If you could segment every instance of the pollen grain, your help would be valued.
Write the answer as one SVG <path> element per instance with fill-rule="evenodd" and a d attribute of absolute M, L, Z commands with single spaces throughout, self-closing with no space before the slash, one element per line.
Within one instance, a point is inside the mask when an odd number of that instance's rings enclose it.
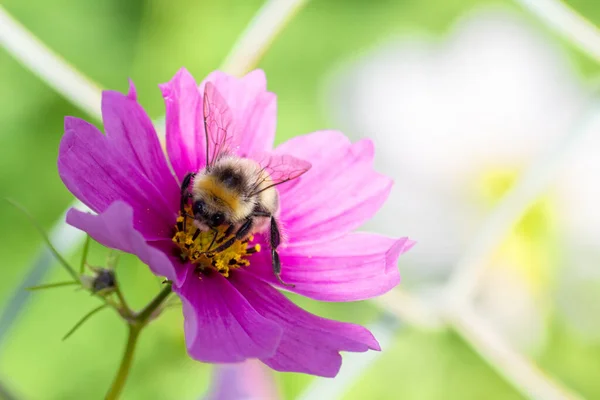
<path fill-rule="evenodd" d="M 250 245 L 249 243 L 253 240 L 252 236 L 243 240 L 237 240 L 229 247 L 218 253 L 211 252 L 211 249 L 215 249 L 220 245 L 230 238 L 233 234 L 227 235 L 227 226 L 222 226 L 215 229 L 215 231 L 202 231 L 195 226 L 193 218 L 190 217 L 191 207 L 187 206 L 186 211 L 187 215 L 179 215 L 175 227 L 175 232 L 172 238 L 173 243 L 177 245 L 178 254 L 183 262 L 189 262 L 195 265 L 199 276 L 214 271 L 218 272 L 228 278 L 231 270 L 247 266 L 250 264 L 248 259 L 250 255 L 260 251 L 260 244 Z M 185 220 L 185 229 L 184 228 L 184 218 Z"/>

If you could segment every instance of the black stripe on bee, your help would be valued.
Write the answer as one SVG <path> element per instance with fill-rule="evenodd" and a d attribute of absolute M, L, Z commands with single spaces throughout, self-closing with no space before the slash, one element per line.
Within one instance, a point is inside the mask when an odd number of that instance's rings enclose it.
<path fill-rule="evenodd" d="M 231 189 L 239 192 L 243 191 L 245 183 L 243 177 L 236 171 L 230 167 L 226 167 L 222 168 L 216 169 L 212 172 L 216 178 L 226 186 Z"/>

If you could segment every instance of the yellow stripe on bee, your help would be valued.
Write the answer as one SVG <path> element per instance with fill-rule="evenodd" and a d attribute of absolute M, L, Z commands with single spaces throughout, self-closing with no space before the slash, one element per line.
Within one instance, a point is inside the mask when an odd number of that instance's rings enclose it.
<path fill-rule="evenodd" d="M 240 207 L 239 197 L 236 192 L 226 187 L 219 181 L 212 177 L 207 177 L 198 183 L 199 188 L 203 189 L 207 193 L 214 197 L 218 198 L 220 200 L 234 212 L 237 212 Z"/>

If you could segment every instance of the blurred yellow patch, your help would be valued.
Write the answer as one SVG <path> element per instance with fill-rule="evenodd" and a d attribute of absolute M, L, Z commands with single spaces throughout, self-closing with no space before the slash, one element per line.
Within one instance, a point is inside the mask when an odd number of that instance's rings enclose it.
<path fill-rule="evenodd" d="M 490 261 L 492 268 L 512 268 L 527 283 L 531 290 L 538 293 L 546 290 L 550 283 L 551 275 L 550 267 L 553 262 L 557 244 L 555 223 L 557 208 L 552 204 L 551 196 L 544 195 L 531 204 L 519 220 L 515 222 L 507 236 L 498 247 Z M 483 202 L 487 212 L 491 211 L 509 190 L 513 187 L 521 173 L 517 168 L 497 168 L 486 170 L 479 179 L 478 196 Z"/>

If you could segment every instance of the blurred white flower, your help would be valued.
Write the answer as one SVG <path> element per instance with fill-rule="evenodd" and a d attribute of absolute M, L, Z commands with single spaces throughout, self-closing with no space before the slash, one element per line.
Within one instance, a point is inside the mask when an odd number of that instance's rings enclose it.
<path fill-rule="evenodd" d="M 335 124 L 350 135 L 372 137 L 378 152 L 378 169 L 394 176 L 395 186 L 384 208 L 368 227 L 394 236 L 403 231 L 419 242 L 401 264 L 405 284 L 444 279 L 472 239 L 485 217 L 532 159 L 571 131 L 590 103 L 590 95 L 556 47 L 547 38 L 516 16 L 499 10 L 478 12 L 459 22 L 445 42 L 419 37 L 392 42 L 337 70 L 328 88 L 328 102 Z M 565 239 L 565 232 L 590 228 L 591 219 L 599 223 L 584 235 L 588 240 L 594 231 L 600 235 L 600 212 L 594 212 L 600 202 L 600 188 L 584 171 L 600 171 L 600 140 L 594 150 L 582 146 L 576 159 L 571 161 L 556 187 L 533 205 L 491 258 L 478 297 L 483 314 L 516 345 L 534 351 L 543 341 L 553 279 L 560 259 L 556 250 Z"/>

